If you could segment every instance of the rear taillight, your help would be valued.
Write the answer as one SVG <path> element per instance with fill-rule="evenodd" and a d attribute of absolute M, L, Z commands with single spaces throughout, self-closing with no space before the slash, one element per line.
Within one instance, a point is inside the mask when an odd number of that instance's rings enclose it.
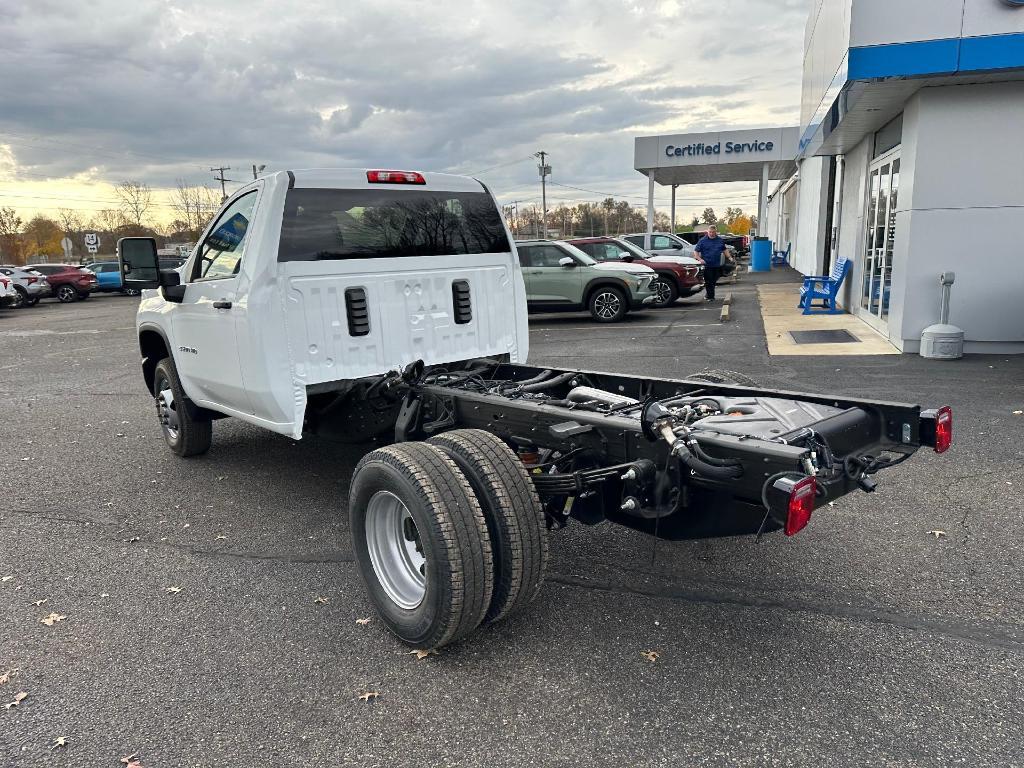
<path fill-rule="evenodd" d="M 0 285 L 2 285 L 4 289 L 7 289 L 10 283 L 7 279 L 4 278 L 0 278 Z"/>
<path fill-rule="evenodd" d="M 26 276 L 24 279 L 26 280 L 28 285 L 31 285 L 37 282 L 37 278 L 30 276 Z"/>
<path fill-rule="evenodd" d="M 367 172 L 367 182 L 372 183 L 411 184 L 424 185 L 426 181 L 422 174 L 417 172 L 390 170 L 371 170 Z"/>
<path fill-rule="evenodd" d="M 795 483 L 790 490 L 788 504 L 787 517 L 784 531 L 786 536 L 791 536 L 797 533 L 805 527 L 809 521 L 814 508 L 814 504 L 816 493 L 816 482 L 814 477 L 808 476 Z"/>
<path fill-rule="evenodd" d="M 953 430 L 952 411 L 950 406 L 944 406 L 936 410 L 935 421 L 935 440 L 934 451 L 937 453 L 943 453 L 951 446 Z"/>

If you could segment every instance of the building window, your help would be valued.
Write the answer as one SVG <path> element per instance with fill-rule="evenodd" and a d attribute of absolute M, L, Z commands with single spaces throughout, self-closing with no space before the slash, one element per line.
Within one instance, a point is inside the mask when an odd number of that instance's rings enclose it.
<path fill-rule="evenodd" d="M 874 150 L 873 158 L 878 157 L 888 151 L 901 144 L 902 137 L 903 117 L 902 113 L 895 118 L 875 133 Z"/>

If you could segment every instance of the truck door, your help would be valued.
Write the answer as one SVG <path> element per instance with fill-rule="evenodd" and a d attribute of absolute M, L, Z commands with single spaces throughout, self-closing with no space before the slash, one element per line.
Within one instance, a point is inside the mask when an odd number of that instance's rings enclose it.
<path fill-rule="evenodd" d="M 519 247 L 521 262 L 527 287 L 528 298 L 530 305 L 565 305 L 581 303 L 582 279 L 579 268 L 563 267 L 559 261 L 568 255 L 555 245 L 544 244 Z"/>
<path fill-rule="evenodd" d="M 172 314 L 175 362 L 187 393 L 193 399 L 248 413 L 253 412 L 242 374 L 236 334 L 237 326 L 245 323 L 247 310 L 245 276 L 240 273 L 259 193 L 254 189 L 238 197 L 223 210 L 199 247 L 195 260 L 188 268 L 184 299 Z"/>

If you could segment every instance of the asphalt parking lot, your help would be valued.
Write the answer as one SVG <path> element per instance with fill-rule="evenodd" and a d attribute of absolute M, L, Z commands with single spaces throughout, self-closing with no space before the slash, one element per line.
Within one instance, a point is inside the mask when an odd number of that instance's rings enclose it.
<path fill-rule="evenodd" d="M 658 544 L 626 528 L 575 525 L 553 536 L 549 578 L 534 608 L 424 659 L 409 654 L 372 616 L 349 551 L 345 498 L 359 450 L 307 439 L 298 443 L 231 420 L 217 422 L 209 455 L 182 461 L 166 450 L 141 380 L 133 331 L 135 300 L 114 295 L 0 313 L 0 673 L 13 670 L 0 689 L 0 704 L 29 695 L 0 714 L 0 765 L 119 767 L 134 753 L 143 766 L 344 766 L 1010 765 L 1024 763 L 1024 598 L 1024 466 L 1022 452 L 1024 358 L 987 356 L 940 364 L 915 357 L 769 358 L 750 278 L 734 287 L 733 320 L 720 324 L 717 309 L 695 301 L 631 316 L 621 326 L 596 326 L 582 315 L 538 316 L 531 323 L 531 363 L 676 377 L 709 367 L 739 370 L 778 387 L 954 406 L 956 433 L 953 449 L 942 457 L 926 451 L 880 475 L 877 493 L 851 495 L 820 511 L 801 535 Z M 53 613 L 65 617 L 49 626 L 39 621 Z"/>

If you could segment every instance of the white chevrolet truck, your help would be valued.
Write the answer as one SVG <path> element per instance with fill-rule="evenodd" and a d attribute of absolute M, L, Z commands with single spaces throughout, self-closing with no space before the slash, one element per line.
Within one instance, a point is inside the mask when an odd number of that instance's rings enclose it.
<path fill-rule="evenodd" d="M 368 446 L 351 479 L 348 507 L 354 556 L 376 610 L 395 635 L 417 648 L 439 648 L 528 604 L 539 592 L 547 560 L 547 535 L 574 520 L 590 525 L 609 520 L 667 540 L 802 530 L 816 508 L 850 491 L 874 489 L 876 472 L 908 458 L 923 444 L 945 452 L 953 438 L 951 410 L 764 389 L 740 374 L 711 371 L 674 380 L 529 366 L 526 293 L 515 248 L 490 192 L 477 180 L 452 175 L 372 170 L 291 170 L 255 180 L 227 199 L 183 267 L 161 272 L 155 240 L 124 237 L 117 247 L 125 287 L 144 290 L 136 321 L 143 374 L 169 448 L 183 458 L 207 452 L 216 420 L 229 416 L 300 440 L 306 433 Z"/>

